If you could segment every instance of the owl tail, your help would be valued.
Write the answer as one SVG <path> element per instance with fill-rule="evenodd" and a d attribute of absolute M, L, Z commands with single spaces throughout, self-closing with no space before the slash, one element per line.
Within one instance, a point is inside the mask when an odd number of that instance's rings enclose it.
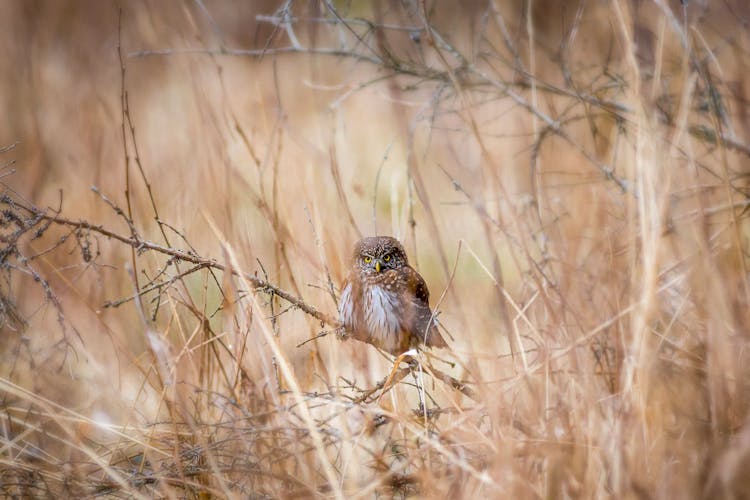
<path fill-rule="evenodd" d="M 448 345 L 443 337 L 438 330 L 437 323 L 434 323 L 427 333 L 425 340 L 425 345 L 429 347 L 446 348 L 448 347 Z"/>

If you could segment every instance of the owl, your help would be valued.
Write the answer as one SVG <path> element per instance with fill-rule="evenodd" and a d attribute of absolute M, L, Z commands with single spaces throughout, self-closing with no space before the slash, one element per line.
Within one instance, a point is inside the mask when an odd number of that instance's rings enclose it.
<path fill-rule="evenodd" d="M 352 256 L 351 269 L 342 291 L 339 307 L 340 321 L 347 333 L 357 339 L 371 344 L 395 355 L 401 354 L 410 348 L 425 345 L 431 347 L 448 347 L 439 331 L 429 306 L 429 292 L 424 280 L 409 264 L 403 247 L 395 238 L 381 236 L 363 238 L 355 246 Z"/>

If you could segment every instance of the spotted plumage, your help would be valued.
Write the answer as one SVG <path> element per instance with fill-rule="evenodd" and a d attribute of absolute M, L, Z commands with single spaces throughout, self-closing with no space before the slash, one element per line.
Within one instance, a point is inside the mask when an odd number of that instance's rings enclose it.
<path fill-rule="evenodd" d="M 342 291 L 339 309 L 340 320 L 346 331 L 356 339 L 367 342 L 393 354 L 400 354 L 412 347 L 423 345 L 434 347 L 447 347 L 445 341 L 440 334 L 429 306 L 429 292 L 423 278 L 409 265 L 403 246 L 393 237 L 367 237 L 356 243 L 352 257 L 352 266 Z"/>

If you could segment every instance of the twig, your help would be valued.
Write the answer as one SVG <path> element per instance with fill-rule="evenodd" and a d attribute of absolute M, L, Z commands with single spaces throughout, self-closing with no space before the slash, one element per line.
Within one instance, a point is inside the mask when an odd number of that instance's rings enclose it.
<path fill-rule="evenodd" d="M 481 402 L 475 391 L 459 380 L 437 369 L 428 363 L 425 367 L 432 376 L 437 379 L 440 380 L 454 389 L 457 390 L 476 402 Z"/>
<path fill-rule="evenodd" d="M 114 308 L 131 301 L 152 291 L 158 289 L 168 286 L 185 276 L 186 276 L 206 267 L 204 264 L 199 264 L 164 281 L 159 283 L 153 283 L 154 279 L 158 279 L 158 276 L 152 279 L 152 284 L 139 290 L 139 291 L 131 296 L 114 301 L 105 302 L 104 307 L 107 308 Z"/>
<path fill-rule="evenodd" d="M 141 251 L 151 250 L 187 262 L 207 268 L 223 271 L 228 271 L 236 275 L 242 275 L 255 289 L 277 295 L 302 311 L 323 323 L 333 327 L 339 327 L 338 321 L 308 304 L 302 299 L 268 282 L 250 274 L 231 270 L 212 259 L 203 258 L 193 252 L 187 252 L 141 239 L 137 236 L 127 237 L 107 229 L 100 225 L 95 225 L 85 221 L 78 221 L 55 215 L 50 215 L 34 207 L 30 207 L 15 202 L 15 205 L 40 219 L 60 225 L 91 231 L 121 242 Z"/>
<path fill-rule="evenodd" d="M 416 363 L 410 363 L 409 366 L 399 369 L 396 368 L 403 358 L 403 355 L 396 360 L 393 370 L 373 387 L 367 390 L 352 401 L 357 404 L 365 402 L 378 391 L 383 390 L 387 390 L 395 386 L 416 368 Z M 459 380 L 434 367 L 430 364 L 422 365 L 426 368 L 428 373 L 436 379 L 441 381 L 452 388 L 457 390 L 476 402 L 480 402 L 479 398 L 475 391 Z"/>
<path fill-rule="evenodd" d="M 129 114 L 128 107 L 127 93 L 125 84 L 126 74 L 126 70 L 122 50 L 122 8 L 118 8 L 118 14 L 117 51 L 120 70 L 120 101 L 121 129 L 122 147 L 123 147 L 125 194 L 127 212 L 127 216 L 123 215 L 131 230 L 131 234 L 135 239 L 136 233 L 133 224 L 133 215 L 130 194 L 130 157 L 128 153 L 128 147 L 126 129 L 126 118 Z M 136 290 L 140 289 L 138 278 L 136 254 L 137 250 L 134 246 L 131 250 L 131 263 L 132 264 Z M 96 192 L 101 195 L 97 190 Z"/>
<path fill-rule="evenodd" d="M 335 134 L 334 134 L 330 144 L 329 152 L 330 156 L 330 168 L 337 194 L 347 216 L 349 223 L 356 233 L 358 238 L 362 238 L 362 233 L 357 224 L 351 209 L 342 181 L 339 167 L 335 142 Z"/>
<path fill-rule="evenodd" d="M 338 307 L 338 300 L 335 291 L 335 289 L 327 261 L 324 256 L 323 244 L 319 237 L 312 219 L 310 212 L 305 205 L 304 210 L 311 228 L 316 246 L 318 249 L 321 260 L 321 263 L 325 272 L 327 281 L 327 289 L 320 287 L 329 293 L 335 305 Z"/>
<path fill-rule="evenodd" d="M 374 394 L 384 388 L 387 383 L 392 387 L 404 378 L 412 371 L 412 367 L 408 366 L 394 373 L 392 373 L 385 377 L 372 388 L 367 390 L 361 395 L 353 400 L 354 403 L 358 404 L 364 402 Z"/>
<path fill-rule="evenodd" d="M 318 339 L 326 336 L 332 333 L 336 333 L 341 329 L 339 328 L 336 329 L 323 331 L 319 333 L 319 334 L 304 341 L 296 345 L 297 349 L 298 348 L 310 342 L 314 341 Z"/>

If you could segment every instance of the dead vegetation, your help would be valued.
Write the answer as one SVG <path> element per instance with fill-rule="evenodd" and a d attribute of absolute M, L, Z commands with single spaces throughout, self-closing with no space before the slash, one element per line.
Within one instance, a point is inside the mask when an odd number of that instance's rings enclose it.
<path fill-rule="evenodd" d="M 370 497 L 529 498 L 548 497 L 741 498 L 748 495 L 748 382 L 748 122 L 746 81 L 749 9 L 741 2 L 331 2 L 141 4 L 40 2 L 33 13 L 25 2 L 4 3 L 0 64 L 17 76 L 0 87 L 4 110 L 0 214 L 1 436 L 0 490 L 14 497 Z M 453 346 L 396 365 L 367 344 L 337 339 L 336 300 L 350 246 L 361 234 L 397 235 L 428 282 Z"/>

